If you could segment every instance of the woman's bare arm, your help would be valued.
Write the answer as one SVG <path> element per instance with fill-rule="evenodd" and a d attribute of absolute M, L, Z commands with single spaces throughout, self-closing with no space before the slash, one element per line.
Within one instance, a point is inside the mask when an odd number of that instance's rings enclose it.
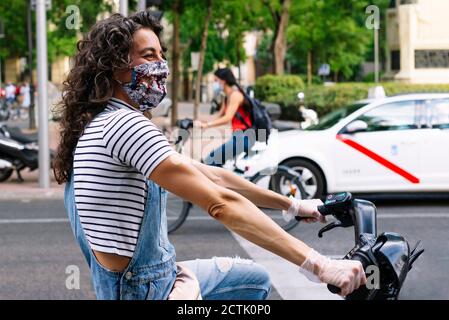
<path fill-rule="evenodd" d="M 226 105 L 224 100 L 221 104 L 220 109 L 218 115 L 218 117 L 222 117 L 225 113 L 225 107 Z"/>
<path fill-rule="evenodd" d="M 222 125 L 227 124 L 231 121 L 237 111 L 239 106 L 243 100 L 243 95 L 236 91 L 229 97 L 229 101 L 228 105 L 224 111 L 223 109 L 223 114 L 218 118 L 209 122 L 208 126 L 213 127 Z"/>
<path fill-rule="evenodd" d="M 221 186 L 235 191 L 249 200 L 259 207 L 286 210 L 291 206 L 291 200 L 285 196 L 279 194 L 268 189 L 262 188 L 251 182 L 225 169 L 219 167 L 209 166 L 194 160 L 191 160 L 192 164 L 213 182 Z"/>
<path fill-rule="evenodd" d="M 250 241 L 299 266 L 304 262 L 311 249 L 306 244 L 292 236 L 283 230 L 271 219 L 267 216 L 250 201 L 241 195 L 231 190 L 225 188 L 215 183 L 194 166 L 189 159 L 184 158 L 177 153 L 162 161 L 151 174 L 149 178 L 167 190 L 199 206 L 228 228 Z"/>

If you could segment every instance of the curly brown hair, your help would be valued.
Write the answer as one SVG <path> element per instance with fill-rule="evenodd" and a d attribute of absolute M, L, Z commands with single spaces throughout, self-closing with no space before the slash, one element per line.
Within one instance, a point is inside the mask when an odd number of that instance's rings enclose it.
<path fill-rule="evenodd" d="M 73 165 L 73 152 L 80 137 L 83 133 L 85 127 L 95 116 L 103 111 L 113 94 L 113 75 L 115 71 L 128 69 L 131 63 L 129 54 L 133 44 L 133 33 L 142 28 L 150 28 L 160 40 L 162 29 L 161 24 L 147 12 L 143 11 L 127 17 L 118 14 L 114 14 L 108 18 L 96 23 L 81 41 L 77 42 L 77 52 L 74 57 L 73 66 L 63 84 L 62 99 L 55 111 L 58 115 L 60 128 L 60 141 L 53 164 L 53 168 L 56 180 L 60 184 L 68 181 Z"/>

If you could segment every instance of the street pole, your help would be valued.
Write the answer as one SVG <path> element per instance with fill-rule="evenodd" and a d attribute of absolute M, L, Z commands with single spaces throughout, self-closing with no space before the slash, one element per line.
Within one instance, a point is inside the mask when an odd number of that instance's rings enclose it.
<path fill-rule="evenodd" d="M 39 128 L 38 133 L 39 155 L 39 188 L 49 188 L 50 184 L 50 165 L 49 146 L 48 123 L 47 81 L 48 77 L 47 52 L 47 40 L 46 17 L 46 0 L 36 0 L 36 16 L 37 56 L 38 90 L 38 102 L 39 110 L 38 124 Z"/>
<path fill-rule="evenodd" d="M 124 16 L 128 16 L 128 0 L 120 0 L 119 3 L 119 10 L 120 14 L 122 14 Z"/>
<path fill-rule="evenodd" d="M 379 29 L 377 25 L 374 29 L 374 47 L 375 61 L 374 65 L 375 79 L 375 83 L 378 83 L 379 81 L 379 36 L 378 38 Z"/>
<path fill-rule="evenodd" d="M 146 0 L 139 0 L 138 3 L 138 11 L 145 11 L 146 9 Z"/>
<path fill-rule="evenodd" d="M 4 27 L 3 20 L 0 19 L 0 39 L 4 38 L 5 36 L 4 31 Z M 0 92 L 1 90 L 3 85 L 2 80 L 2 60 L 0 57 Z"/>
<path fill-rule="evenodd" d="M 29 119 L 29 129 L 36 129 L 35 109 L 34 90 L 33 67 L 33 54 L 32 31 L 32 15 L 31 0 L 29 0 L 27 8 L 27 33 L 28 55 L 28 61 L 30 89 L 30 96 Z"/>

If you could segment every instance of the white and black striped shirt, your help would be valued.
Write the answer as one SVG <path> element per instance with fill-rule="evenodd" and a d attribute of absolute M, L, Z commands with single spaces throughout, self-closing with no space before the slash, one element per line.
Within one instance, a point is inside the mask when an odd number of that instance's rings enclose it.
<path fill-rule="evenodd" d="M 111 98 L 107 107 L 88 124 L 76 147 L 74 157 L 74 178 L 75 200 L 81 224 L 92 249 L 99 251 L 132 257 L 135 248 L 142 219 L 147 192 L 145 180 L 162 161 L 175 152 L 169 144 L 166 138 L 155 125 L 140 112 L 124 102 L 115 98 Z"/>

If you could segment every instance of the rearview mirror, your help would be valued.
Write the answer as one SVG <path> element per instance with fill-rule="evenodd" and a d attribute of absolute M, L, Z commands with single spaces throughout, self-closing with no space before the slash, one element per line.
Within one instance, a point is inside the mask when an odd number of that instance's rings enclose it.
<path fill-rule="evenodd" d="M 368 129 L 368 125 L 365 121 L 361 120 L 355 120 L 347 125 L 342 131 L 342 133 L 346 133 L 351 134 L 359 132 L 364 132 Z"/>

